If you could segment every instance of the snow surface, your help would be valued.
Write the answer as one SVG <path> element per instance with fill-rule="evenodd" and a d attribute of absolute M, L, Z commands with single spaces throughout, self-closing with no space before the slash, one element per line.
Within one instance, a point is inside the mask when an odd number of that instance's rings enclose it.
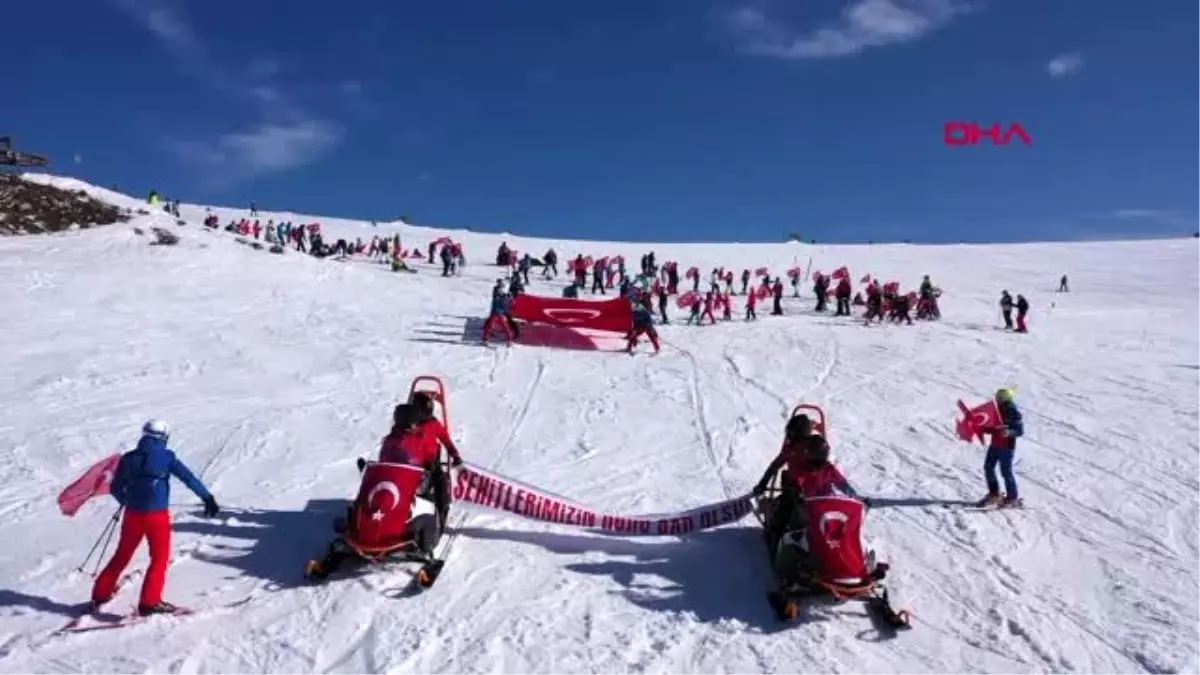
<path fill-rule="evenodd" d="M 461 343 L 465 324 L 486 314 L 498 236 L 456 231 L 471 263 L 461 278 L 444 279 L 421 263 L 419 274 L 393 274 L 374 264 L 267 255 L 199 226 L 205 209 L 184 205 L 185 228 L 159 213 L 98 230 L 0 240 L 0 542 L 0 672 L 664 672 L 1196 672 L 1198 668 L 1198 273 L 1195 241 L 962 246 L 747 244 L 644 245 L 504 238 L 521 251 L 638 257 L 649 248 L 686 266 L 770 267 L 774 274 L 796 264 L 902 279 L 908 289 L 926 272 L 946 290 L 940 323 L 871 328 L 811 313 L 811 296 L 785 301 L 786 316 L 700 328 L 663 326 L 664 350 L 658 357 L 547 347 L 482 348 Z M 302 564 L 323 552 L 334 516 L 358 486 L 354 458 L 373 454 L 413 376 L 439 374 L 450 388 L 452 427 L 468 460 L 595 507 L 629 514 L 680 510 L 748 491 L 776 451 L 787 411 L 801 401 L 826 406 L 836 457 L 859 490 L 878 499 L 865 527 L 871 545 L 893 564 L 893 599 L 915 611 L 915 629 L 895 637 L 877 633 L 859 605 L 813 605 L 798 625 L 777 626 L 763 598 L 770 577 L 754 519 L 681 538 L 624 540 L 464 508 L 463 532 L 435 589 L 404 598 L 411 572 L 378 570 L 315 587 L 301 585 Z M 153 415 L 174 423 L 173 445 L 214 492 L 225 511 L 216 521 L 202 518 L 196 498 L 176 483 L 174 551 L 166 598 L 203 610 L 195 617 L 153 620 L 113 631 L 52 636 L 90 592 L 90 576 L 75 570 L 114 510 L 107 497 L 90 503 L 72 520 L 57 513 L 56 493 L 99 458 L 132 445 L 141 421 Z M 953 433 L 956 399 L 973 403 L 1014 384 L 1028 424 L 1017 462 L 1026 511 L 978 513 L 942 508 L 935 502 L 982 496 L 982 448 L 958 442 Z M 1000 289 L 1024 293 L 1033 305 L 1028 336 L 996 329 Z M 364 236 L 394 230 L 421 248 L 441 231 L 318 218 L 328 232 Z M 183 238 L 176 247 L 152 247 L 131 229 L 168 226 Z M 140 201 L 62 178 L 35 177 L 137 208 Z M 1053 294 L 1061 273 L 1070 273 L 1073 293 Z M 123 610 L 137 601 L 132 589 L 114 601 Z M 561 280 L 529 290 L 559 295 Z M 243 212 L 215 209 L 224 222 Z"/>

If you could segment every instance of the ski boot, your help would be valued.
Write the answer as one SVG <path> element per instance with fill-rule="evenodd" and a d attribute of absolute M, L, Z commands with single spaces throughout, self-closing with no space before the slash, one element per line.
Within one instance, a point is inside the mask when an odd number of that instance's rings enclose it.
<path fill-rule="evenodd" d="M 989 493 L 987 496 L 975 503 L 975 507 L 984 508 L 999 505 L 1002 501 L 1002 496 L 998 493 Z"/>

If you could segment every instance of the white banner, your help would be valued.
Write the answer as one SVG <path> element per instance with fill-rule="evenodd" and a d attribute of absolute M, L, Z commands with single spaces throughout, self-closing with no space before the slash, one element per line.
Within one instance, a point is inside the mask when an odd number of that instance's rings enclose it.
<path fill-rule="evenodd" d="M 473 504 L 514 514 L 530 520 L 559 524 L 623 536 L 657 536 L 685 534 L 714 527 L 739 520 L 754 509 L 749 495 L 677 513 L 629 516 L 604 513 L 561 497 L 472 465 L 466 464 L 455 470 L 453 500 Z"/>

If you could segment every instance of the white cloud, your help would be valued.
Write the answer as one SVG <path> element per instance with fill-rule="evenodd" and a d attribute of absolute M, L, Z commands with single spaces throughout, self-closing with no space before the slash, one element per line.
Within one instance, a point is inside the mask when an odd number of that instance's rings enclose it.
<path fill-rule="evenodd" d="M 854 0 L 842 12 L 838 21 L 809 31 L 801 30 L 755 6 L 745 5 L 727 15 L 727 25 L 738 41 L 740 48 L 750 54 L 787 59 L 810 59 L 837 58 L 855 55 L 867 49 L 916 41 L 945 26 L 958 15 L 969 10 L 960 0 Z"/>
<path fill-rule="evenodd" d="M 1084 65 L 1084 60 L 1082 55 L 1078 53 L 1068 53 L 1057 56 L 1047 63 L 1047 72 L 1053 77 L 1063 77 L 1076 74 L 1081 71 Z"/>
<path fill-rule="evenodd" d="M 299 167 L 316 161 L 337 145 L 344 133 L 339 126 L 331 122 L 320 120 L 305 120 L 290 124 L 264 123 L 245 130 L 224 134 L 212 142 L 170 139 L 164 142 L 164 147 L 182 160 L 196 167 L 211 171 L 227 179 L 241 179 Z"/>
<path fill-rule="evenodd" d="M 209 140 L 183 140 L 168 138 L 163 141 L 163 147 L 182 161 L 204 171 L 212 183 L 222 183 L 290 169 L 314 162 L 339 143 L 343 135 L 341 126 L 331 121 L 320 119 L 293 103 L 273 78 L 281 71 L 280 61 L 263 55 L 252 60 L 242 68 L 231 70 L 220 68 L 211 57 L 207 46 L 172 0 L 112 0 L 115 4 L 151 33 L 163 47 L 187 72 L 218 92 L 234 94 L 254 103 L 258 113 L 256 121 L 245 129 L 220 134 Z"/>

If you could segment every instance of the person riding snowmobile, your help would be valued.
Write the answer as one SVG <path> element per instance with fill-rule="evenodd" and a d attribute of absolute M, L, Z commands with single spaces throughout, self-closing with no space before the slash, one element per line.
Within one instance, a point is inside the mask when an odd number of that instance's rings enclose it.
<path fill-rule="evenodd" d="M 803 416 L 798 416 L 789 422 L 789 433 L 796 421 L 795 435 L 786 442 L 779 455 L 769 468 L 768 472 L 754 489 L 754 494 L 761 494 L 780 465 L 786 463 L 780 497 L 766 526 L 766 535 L 772 554 L 785 533 L 794 529 L 802 529 L 807 521 L 803 502 L 805 498 L 841 494 L 861 501 L 869 507 L 869 500 L 860 497 L 841 472 L 829 459 L 830 446 L 823 436 L 811 433 L 811 423 Z M 799 435 L 808 428 L 809 433 Z"/>
<path fill-rule="evenodd" d="M 802 498 L 796 491 L 796 484 L 792 477 L 794 472 L 802 466 L 807 440 L 812 434 L 812 422 L 808 416 L 801 414 L 791 418 L 785 428 L 785 437 L 778 455 L 769 465 L 758 483 L 753 489 L 753 494 L 761 497 L 776 474 L 782 469 L 781 490 L 766 526 L 769 547 L 774 550 L 779 537 L 786 529 Z"/>

